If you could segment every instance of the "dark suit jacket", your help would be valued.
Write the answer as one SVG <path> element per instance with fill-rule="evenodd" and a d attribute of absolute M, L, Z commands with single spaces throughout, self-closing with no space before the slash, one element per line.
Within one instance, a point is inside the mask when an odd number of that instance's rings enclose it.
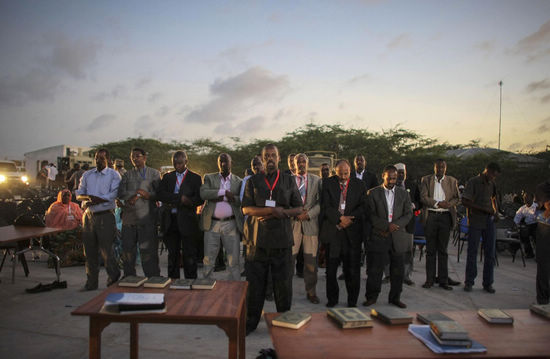
<path fill-rule="evenodd" d="M 352 225 L 342 230 L 337 229 L 342 214 L 339 211 L 340 196 L 341 190 L 337 176 L 333 176 L 323 181 L 321 205 L 323 216 L 320 238 L 321 242 L 329 244 L 331 249 L 331 255 L 338 254 L 342 239 L 341 234 L 345 234 L 348 241 L 361 243 L 362 239 L 362 219 L 364 215 L 365 209 L 366 188 L 364 183 L 359 179 L 350 177 L 346 199 L 346 206 L 344 212 L 344 216 L 355 216 L 355 220 Z"/>
<path fill-rule="evenodd" d="M 422 205 L 420 194 L 420 190 L 416 182 L 410 181 L 405 180 L 405 187 L 410 199 L 412 204 L 414 204 L 413 216 L 409 222 L 406 226 L 406 231 L 411 234 L 414 234 L 415 230 L 415 226 L 416 218 L 414 215 L 414 211 L 421 209 Z"/>
<path fill-rule="evenodd" d="M 378 180 L 375 174 L 367 171 L 366 169 L 363 174 L 362 180 L 365 184 L 366 188 L 366 190 L 369 190 L 377 186 L 378 186 Z M 350 177 L 355 178 L 356 178 L 357 173 L 355 170 L 351 172 Z"/>
<path fill-rule="evenodd" d="M 368 242 L 368 251 L 379 252 L 387 251 L 391 249 L 398 253 L 409 251 L 412 244 L 411 235 L 407 233 L 405 227 L 413 216 L 411 202 L 408 193 L 403 189 L 399 187 L 395 186 L 395 193 L 392 223 L 396 224 L 401 228 L 391 234 L 386 234 L 389 228 L 387 203 L 383 184 L 368 191 L 367 202 L 367 209 L 373 226 L 373 230 Z"/>
<path fill-rule="evenodd" d="M 161 221 L 164 234 L 171 224 L 171 208 L 177 208 L 177 216 L 178 226 L 180 233 L 190 236 L 194 235 L 198 230 L 198 224 L 197 207 L 202 205 L 204 201 L 200 198 L 200 188 L 202 184 L 201 176 L 189 170 L 180 187 L 179 193 L 174 193 L 174 189 L 176 184 L 176 172 L 174 171 L 165 174 L 160 183 L 157 197 L 165 207 Z M 191 207 L 181 203 L 181 195 L 188 197 L 192 203 Z"/>

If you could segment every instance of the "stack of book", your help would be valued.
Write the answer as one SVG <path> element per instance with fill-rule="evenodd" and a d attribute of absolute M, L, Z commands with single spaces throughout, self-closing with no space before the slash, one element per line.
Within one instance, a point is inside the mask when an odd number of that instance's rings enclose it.
<path fill-rule="evenodd" d="M 407 313 L 399 309 L 391 307 L 386 307 L 388 308 L 371 309 L 371 316 L 377 318 L 386 323 L 391 325 L 408 324 L 412 323 L 413 317 Z"/>
<path fill-rule="evenodd" d="M 207 289 L 205 290 L 213 289 L 217 281 L 213 279 L 209 279 L 203 278 L 205 279 L 178 279 L 174 280 L 170 286 L 170 289 Z"/>
<path fill-rule="evenodd" d="M 540 304 L 531 304 L 530 307 L 530 311 L 534 313 L 542 316 L 548 318 L 550 318 L 550 304 L 544 304 L 546 305 Z"/>
<path fill-rule="evenodd" d="M 430 322 L 430 330 L 432 335 L 440 345 L 445 346 L 464 347 L 468 348 L 472 346 L 472 342 L 469 337 L 468 333 L 458 322 L 454 321 L 436 321 L 438 320 Z"/>
<path fill-rule="evenodd" d="M 373 326 L 371 317 L 363 312 L 357 308 L 353 307 L 347 308 L 332 308 L 327 311 L 327 316 L 334 320 L 343 329 L 356 328 L 369 327 Z"/>
<path fill-rule="evenodd" d="M 424 312 L 422 313 L 417 313 L 417 314 L 416 318 L 421 322 L 428 325 L 433 321 L 452 321 L 452 319 L 445 315 L 440 312 Z"/>
<path fill-rule="evenodd" d="M 272 325 L 282 327 L 294 329 L 298 329 L 305 325 L 306 323 L 310 321 L 312 317 L 309 313 L 302 313 L 296 312 L 288 311 L 283 313 L 272 320 Z"/>
<path fill-rule="evenodd" d="M 149 278 L 143 283 L 144 288 L 145 287 L 152 288 L 163 288 L 167 286 L 167 285 L 171 283 L 171 278 L 159 276 L 154 276 Z"/>
<path fill-rule="evenodd" d="M 118 286 L 129 287 L 138 287 L 140 286 L 147 281 L 148 278 L 143 276 L 127 276 L 118 281 Z"/>
<path fill-rule="evenodd" d="M 513 324 L 514 320 L 512 316 L 505 312 L 499 309 L 479 309 L 477 313 L 480 317 L 484 319 L 488 322 L 492 324 Z"/>
<path fill-rule="evenodd" d="M 102 313 L 115 314 L 133 314 L 156 313 L 162 313 L 166 312 L 166 305 L 163 293 L 111 293 L 107 295 L 104 305 L 101 310 Z"/>

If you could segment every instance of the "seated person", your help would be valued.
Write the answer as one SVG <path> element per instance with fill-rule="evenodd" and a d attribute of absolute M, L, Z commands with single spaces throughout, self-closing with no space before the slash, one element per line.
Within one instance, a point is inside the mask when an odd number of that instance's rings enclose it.
<path fill-rule="evenodd" d="M 72 194 L 67 188 L 58 193 L 57 201 L 51 204 L 45 215 L 46 225 L 47 227 L 60 228 L 68 230 L 71 230 L 81 226 L 83 213 L 79 205 L 71 201 Z"/>

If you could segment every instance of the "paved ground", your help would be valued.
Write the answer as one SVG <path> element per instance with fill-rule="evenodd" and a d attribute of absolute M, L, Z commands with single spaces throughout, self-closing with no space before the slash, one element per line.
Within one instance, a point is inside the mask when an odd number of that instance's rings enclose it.
<path fill-rule="evenodd" d="M 88 318 L 71 316 L 70 312 L 100 292 L 78 292 L 84 283 L 85 276 L 84 267 L 74 267 L 62 268 L 62 280 L 67 280 L 68 288 L 33 294 L 25 294 L 25 288 L 30 288 L 40 283 L 49 283 L 55 279 L 55 271 L 46 267 L 46 259 L 43 255 L 39 261 L 30 261 L 30 275 L 26 278 L 20 265 L 16 268 L 16 283 L 11 285 L 11 263 L 6 261 L 7 266 L 0 273 L 0 358 L 88 358 Z M 527 266 L 523 267 L 520 259 L 513 263 L 511 256 L 506 251 L 499 253 L 500 266 L 495 269 L 495 284 L 496 294 L 489 294 L 483 291 L 479 279 L 471 293 L 464 292 L 460 286 L 449 292 L 437 287 L 427 290 L 420 287 L 425 279 L 425 258 L 418 262 L 418 252 L 415 259 L 414 286 L 405 286 L 402 297 L 410 312 L 436 310 L 473 310 L 481 307 L 526 308 L 535 301 L 535 285 L 536 263 L 531 259 L 527 260 Z M 149 324 L 140 326 L 140 358 L 222 358 L 227 356 L 227 339 L 221 329 L 211 326 Z M 129 326 L 125 324 L 112 324 L 103 331 L 102 350 L 103 358 L 124 358 L 129 356 Z M 323 312 L 326 308 L 324 269 L 319 272 L 318 294 L 322 304 L 315 305 L 306 300 L 303 282 L 300 278 L 294 276 L 294 289 L 293 310 L 309 312 Z M 247 358 L 256 358 L 261 348 L 271 348 L 272 344 L 264 320 L 257 329 L 246 338 Z M 450 246 L 449 268 L 451 278 L 464 281 L 465 252 L 457 264 L 456 247 Z M 385 285 L 377 306 L 385 306 L 389 285 Z M 340 307 L 346 303 L 346 294 L 344 284 L 341 280 Z M 266 302 L 265 312 L 275 312 L 275 306 L 273 302 Z M 106 280 L 106 274 L 102 268 L 99 281 L 104 287 Z M 166 253 L 161 256 L 162 270 L 166 274 Z M 362 279 L 360 302 L 364 297 L 365 283 Z M 215 273 L 218 279 L 224 279 L 226 272 Z M 367 278 L 362 268 L 362 277 Z"/>

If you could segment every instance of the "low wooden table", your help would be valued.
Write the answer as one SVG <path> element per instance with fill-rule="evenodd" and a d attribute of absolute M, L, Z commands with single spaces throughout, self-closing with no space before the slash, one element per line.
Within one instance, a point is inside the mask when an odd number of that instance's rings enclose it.
<path fill-rule="evenodd" d="M 457 358 L 461 357 L 474 358 L 550 358 L 550 320 L 531 313 L 525 310 L 507 310 L 514 318 L 514 326 L 489 324 L 474 311 L 452 311 L 443 313 L 460 323 L 469 333 L 471 338 L 488 348 L 486 353 L 451 354 L 435 354 L 420 341 L 408 332 L 408 325 L 389 326 L 375 319 L 373 328 L 341 329 L 324 313 L 314 313 L 310 322 L 300 329 L 296 330 L 272 326 L 271 321 L 279 313 L 269 313 L 265 314 L 269 330 L 278 358 L 282 359 L 289 358 L 339 358 L 425 358 L 434 357 Z M 415 320 L 414 324 L 423 324 Z M 411 313 L 415 318 L 417 313 Z"/>
<path fill-rule="evenodd" d="M 24 253 L 31 250 L 41 250 L 56 260 L 56 269 L 57 281 L 60 281 L 60 260 L 58 256 L 52 252 L 44 248 L 42 244 L 42 238 L 65 231 L 64 229 L 47 227 L 19 226 L 9 225 L 11 226 L 0 227 L 0 246 L 6 248 L 13 248 L 12 259 L 13 259 L 12 272 L 12 283 L 14 283 L 16 261 L 16 257 L 19 255 L 25 271 L 25 275 L 28 276 L 29 271 L 24 257 Z M 30 239 L 31 242 L 28 248 L 22 249 L 18 244 L 19 242 Z M 38 245 L 34 245 L 32 239 L 36 239 L 39 241 Z M 3 266 L 7 251 L 0 266 L 0 271 Z"/>
<path fill-rule="evenodd" d="M 175 290 L 167 288 L 159 289 L 140 287 L 136 288 L 120 287 L 114 284 L 95 297 L 72 312 L 72 315 L 90 316 L 89 347 L 89 359 L 101 358 L 101 334 L 103 329 L 113 322 L 125 322 L 130 323 L 130 358 L 138 358 L 138 327 L 140 323 L 189 324 L 215 325 L 224 330 L 229 339 L 228 358 L 245 358 L 246 295 L 248 282 L 242 281 L 218 281 L 212 290 Z M 99 313 L 108 294 L 119 292 L 148 293 L 164 293 L 167 310 L 167 313 L 135 314 L 122 315 Z"/>

